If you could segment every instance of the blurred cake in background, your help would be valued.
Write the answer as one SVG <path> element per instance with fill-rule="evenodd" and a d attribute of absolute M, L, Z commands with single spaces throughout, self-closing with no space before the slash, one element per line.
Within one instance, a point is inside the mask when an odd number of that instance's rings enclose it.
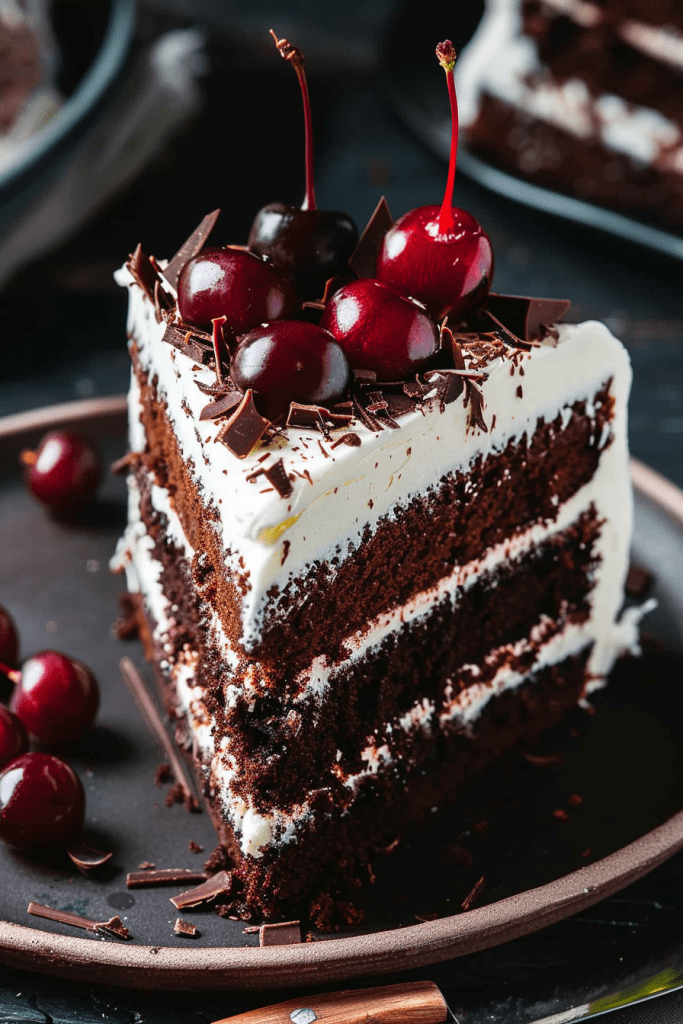
<path fill-rule="evenodd" d="M 48 19 L 48 4 L 43 0 L 0 0 L 0 167 L 14 157 L 17 147 L 47 123 L 61 104 L 60 96 L 53 84 L 56 61 L 56 51 Z"/>
<path fill-rule="evenodd" d="M 458 94 L 470 150 L 493 164 L 533 182 L 595 202 L 673 230 L 683 230 L 683 2 L 671 0 L 488 0 L 485 16 L 456 66 Z"/>

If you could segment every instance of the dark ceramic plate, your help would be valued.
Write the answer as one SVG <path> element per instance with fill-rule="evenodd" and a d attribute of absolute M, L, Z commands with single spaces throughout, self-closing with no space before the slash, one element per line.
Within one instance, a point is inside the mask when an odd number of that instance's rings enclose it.
<path fill-rule="evenodd" d="M 313 984 L 404 970 L 493 947 L 578 912 L 630 884 L 683 847 L 683 720 L 679 708 L 683 614 L 679 582 L 683 575 L 683 493 L 639 463 L 632 466 L 637 495 L 636 542 L 639 561 L 654 571 L 660 608 L 649 617 L 648 630 L 666 645 L 667 654 L 652 644 L 641 661 L 629 663 L 596 700 L 597 715 L 580 712 L 533 752 L 543 760 L 510 759 L 462 795 L 458 809 L 434 813 L 427 824 L 408 833 L 389 859 L 376 865 L 377 881 L 360 892 L 357 901 L 366 918 L 354 936 L 313 936 L 311 943 L 258 949 L 256 936 L 243 934 L 244 923 L 220 919 L 210 911 L 184 912 L 202 931 L 195 941 L 174 936 L 173 889 L 126 890 L 125 873 L 147 860 L 161 867 L 199 867 L 204 858 L 188 849 L 190 839 L 211 851 L 215 839 L 207 816 L 164 805 L 164 790 L 154 788 L 154 771 L 161 757 L 121 684 L 117 664 L 124 653 L 143 664 L 138 643 L 119 641 L 111 631 L 122 581 L 106 569 L 125 518 L 125 484 L 110 476 L 98 501 L 79 525 L 63 526 L 50 519 L 24 492 L 16 454 L 53 424 L 74 425 L 98 439 L 109 461 L 125 451 L 125 407 L 122 397 L 49 408 L 0 420 L 0 547 L 3 567 L 0 599 L 17 618 L 24 655 L 45 647 L 62 649 L 94 667 L 104 697 L 97 725 L 70 755 L 86 786 L 88 836 L 97 847 L 114 850 L 113 866 L 97 878 L 83 878 L 67 864 L 40 865 L 0 849 L 0 959 L 7 963 L 76 978 L 103 982 L 150 988 L 258 988 Z M 64 926 L 27 916 L 31 899 L 100 920 L 119 912 L 134 937 L 130 943 L 85 937 Z M 471 910 L 462 913 L 461 904 L 481 876 L 485 884 Z"/>
<path fill-rule="evenodd" d="M 683 237 L 663 229 L 586 201 L 534 184 L 497 167 L 468 150 L 464 131 L 459 141 L 457 169 L 481 185 L 507 198 L 574 223 L 591 228 L 678 259 L 683 259 Z M 386 95 L 392 106 L 407 125 L 429 148 L 448 161 L 450 151 L 451 125 L 450 114 L 444 95 L 443 83 L 432 67 L 405 65 L 392 73 Z"/>

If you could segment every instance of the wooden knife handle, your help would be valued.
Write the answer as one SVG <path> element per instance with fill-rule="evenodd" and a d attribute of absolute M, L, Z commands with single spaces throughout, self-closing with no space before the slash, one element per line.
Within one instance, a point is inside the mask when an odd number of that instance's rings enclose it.
<path fill-rule="evenodd" d="M 448 1017 L 447 1005 L 437 985 L 432 982 L 424 981 L 298 997 L 284 1002 L 223 1019 L 213 1024 L 299 1024 L 371 1024 L 442 1024 Z"/>

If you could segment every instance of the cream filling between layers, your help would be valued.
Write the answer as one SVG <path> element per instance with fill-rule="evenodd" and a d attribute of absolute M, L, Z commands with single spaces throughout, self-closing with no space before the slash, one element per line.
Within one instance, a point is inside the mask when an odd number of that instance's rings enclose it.
<path fill-rule="evenodd" d="M 200 421 L 199 415 L 210 398 L 199 390 L 196 382 L 215 383 L 215 375 L 162 342 L 166 324 L 156 322 L 154 307 L 124 268 L 115 275 L 130 293 L 128 329 L 135 342 L 143 371 L 156 381 L 160 400 L 167 403 L 166 413 L 188 466 L 194 466 L 195 479 L 207 505 L 216 513 L 228 571 L 248 569 L 250 586 L 242 602 L 242 643 L 248 653 L 259 643 L 271 591 L 305 577 L 311 563 L 343 558 L 357 549 L 367 529 L 373 533 L 381 521 L 390 521 L 416 497 L 430 493 L 444 476 L 453 472 L 467 473 L 476 458 L 503 451 L 508 442 L 531 436 L 540 417 L 551 423 L 561 410 L 568 417 L 572 402 L 586 400 L 588 416 L 593 415 L 592 397 L 611 377 L 616 404 L 613 433 L 623 460 L 618 495 L 609 510 L 617 529 L 630 536 L 630 501 L 625 440 L 626 410 L 631 374 L 627 352 L 602 324 L 559 325 L 559 344 L 550 341 L 519 355 L 520 365 L 516 369 L 508 358 L 495 359 L 487 368 L 489 376 L 483 385 L 488 433 L 470 427 L 468 411 L 460 399 L 440 411 L 437 403 L 401 417 L 399 429 L 372 432 L 356 422 L 350 428 L 362 439 L 359 447 L 340 445 L 334 449 L 316 433 L 289 428 L 287 437 L 258 448 L 244 460 L 237 460 L 216 438 L 222 421 Z M 271 454 L 269 465 L 282 458 L 295 490 L 284 500 L 259 477 L 255 483 L 248 480 L 267 451 Z M 130 444 L 134 451 L 144 450 L 145 439 L 140 423 L 139 392 L 134 382 L 129 393 Z M 501 477 L 496 486 L 511 486 L 511 482 Z"/>
<path fill-rule="evenodd" d="M 488 0 L 486 12 L 475 35 L 455 67 L 461 125 L 470 126 L 477 117 L 481 93 L 485 92 L 541 120 L 552 124 L 580 138 L 598 140 L 608 149 L 627 155 L 640 162 L 683 174 L 683 134 L 680 126 L 654 109 L 632 104 L 613 94 L 605 93 L 595 100 L 579 76 L 559 85 L 541 62 L 535 40 L 523 34 L 519 0 Z M 654 51 L 655 39 L 664 46 L 662 59 L 683 68 L 683 40 L 678 33 L 627 20 L 622 26 L 622 37 L 634 47 L 651 56 L 658 56 Z M 592 4 L 554 0 L 549 4 L 584 25 L 599 9 Z M 541 166 L 539 154 L 530 145 L 521 158 L 528 162 L 522 169 L 531 173 Z"/>

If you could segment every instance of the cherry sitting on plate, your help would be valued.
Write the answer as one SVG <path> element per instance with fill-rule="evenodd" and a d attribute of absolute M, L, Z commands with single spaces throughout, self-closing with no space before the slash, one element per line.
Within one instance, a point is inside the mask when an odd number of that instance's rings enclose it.
<path fill-rule="evenodd" d="M 493 254 L 490 240 L 474 217 L 465 211 L 452 206 L 457 153 L 458 119 L 453 73 L 456 56 L 451 41 L 437 45 L 437 56 L 446 73 L 452 112 L 452 134 L 449 170 L 444 200 L 441 206 L 424 206 L 408 212 L 395 223 L 386 234 L 376 264 L 376 277 L 405 295 L 419 299 L 438 322 L 447 317 L 456 322 L 465 318 L 483 304 L 488 294 L 493 276 Z"/>
<path fill-rule="evenodd" d="M 0 661 L 13 667 L 18 658 L 18 636 L 15 624 L 9 613 L 4 607 L 0 606 Z"/>
<path fill-rule="evenodd" d="M 99 705 L 99 687 L 91 671 L 80 662 L 55 651 L 42 651 L 23 662 L 21 671 L 14 672 L 3 669 L 16 685 L 11 701 L 11 709 L 31 735 L 44 744 L 68 744 L 77 740 L 94 721 Z"/>
<path fill-rule="evenodd" d="M 243 334 L 258 324 L 294 315 L 297 305 L 293 282 L 286 273 L 281 272 L 251 252 L 229 246 L 222 249 L 205 249 L 190 260 L 182 270 L 178 283 L 178 305 L 182 320 L 191 325 L 210 328 L 212 320 L 226 316 L 224 327 L 234 335 Z"/>
<path fill-rule="evenodd" d="M 248 238 L 248 248 L 258 255 L 270 257 L 275 263 L 292 271 L 296 278 L 299 292 L 306 300 L 322 296 L 326 280 L 334 276 L 348 274 L 348 261 L 358 241 L 358 231 L 352 219 L 343 212 L 317 209 L 314 184 L 311 112 L 302 52 L 283 39 L 279 40 L 271 29 L 271 34 L 282 57 L 294 67 L 300 84 L 304 108 L 306 188 L 304 201 L 301 209 L 282 202 L 270 203 L 257 213 Z"/>
<path fill-rule="evenodd" d="M 341 399 L 349 383 L 349 367 L 343 350 L 329 332 L 309 322 L 283 320 L 256 328 L 242 338 L 231 362 L 231 376 L 241 391 L 253 389 L 258 399 L 257 404 L 272 421 L 285 418 L 291 401 L 309 404 L 327 405 Z"/>
<path fill-rule="evenodd" d="M 438 351 L 439 343 L 438 331 L 435 324 L 423 309 L 375 279 L 365 278 L 344 286 L 332 296 L 322 314 L 320 325 L 335 337 L 343 349 L 352 369 L 370 369 L 376 372 L 378 381 L 389 381 L 404 377 L 425 367 Z"/>
<path fill-rule="evenodd" d="M 71 513 L 79 510 L 93 497 L 101 481 L 102 469 L 99 454 L 92 444 L 84 437 L 76 432 L 55 430 L 44 435 L 35 451 L 25 450 L 21 452 L 20 459 L 25 468 L 24 477 L 29 490 L 41 502 L 60 514 Z"/>
<path fill-rule="evenodd" d="M 25 728 L 17 717 L 5 707 L 0 704 L 0 768 L 4 767 L 7 763 L 28 750 L 28 738 Z"/>
<path fill-rule="evenodd" d="M 17 850 L 29 852 L 41 848 L 67 845 L 79 835 L 83 826 L 85 803 L 83 787 L 78 777 L 68 765 L 53 755 L 37 752 L 23 754 L 8 763 L 0 774 L 0 840 Z"/>

